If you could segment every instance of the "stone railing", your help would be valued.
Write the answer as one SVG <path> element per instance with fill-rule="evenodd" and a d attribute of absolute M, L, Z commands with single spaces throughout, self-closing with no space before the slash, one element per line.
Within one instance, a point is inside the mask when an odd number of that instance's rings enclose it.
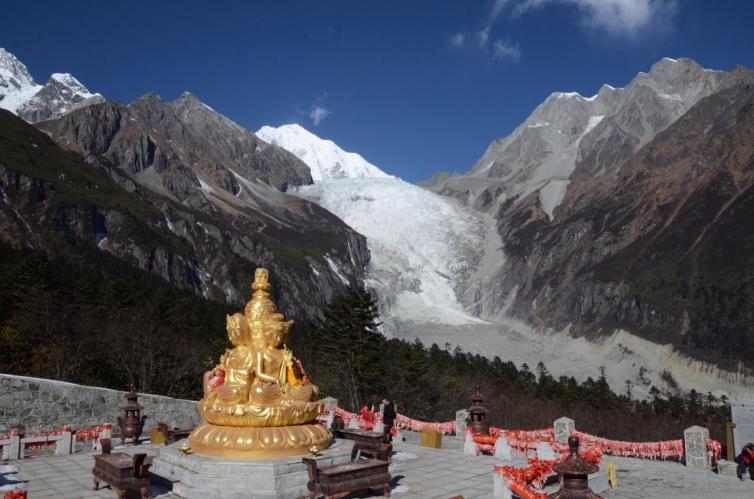
<path fill-rule="evenodd" d="M 20 434 L 17 430 L 12 430 L 10 434 L 6 436 L 0 436 L 0 447 L 2 450 L 2 460 L 10 460 L 21 459 L 25 457 L 27 446 L 41 445 L 47 447 L 54 445 L 56 455 L 62 455 L 71 454 L 74 450 L 74 434 L 69 427 L 65 427 L 59 432 L 55 432 L 50 434 L 25 436 Z"/>
<path fill-rule="evenodd" d="M 113 426 L 113 435 L 119 435 L 116 418 L 124 413 L 119 407 L 125 403 L 125 391 L 121 391 L 44 379 L 4 374 L 0 374 L 0 435 L 8 435 L 14 430 L 22 434 L 40 433 L 58 430 L 66 426 L 74 430 L 95 427 L 108 423 Z M 196 408 L 196 401 L 140 393 L 138 401 L 144 408 L 142 413 L 148 416 L 144 430 L 144 435 L 148 435 L 150 429 L 162 421 L 170 427 L 194 427 L 202 422 Z"/>

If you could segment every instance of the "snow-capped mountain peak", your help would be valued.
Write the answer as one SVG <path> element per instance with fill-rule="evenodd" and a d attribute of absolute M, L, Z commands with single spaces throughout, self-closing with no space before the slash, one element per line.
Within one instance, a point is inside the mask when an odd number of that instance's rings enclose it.
<path fill-rule="evenodd" d="M 11 53 L 0 47 L 0 108 L 8 110 L 13 113 L 17 114 L 17 109 L 34 96 L 43 86 L 35 83 L 33 78 L 24 64 Z"/>
<path fill-rule="evenodd" d="M 67 86 L 68 88 L 89 94 L 90 96 L 96 94 L 91 94 L 81 82 L 69 73 L 53 73 L 51 76 L 49 81 L 54 81 L 63 85 Z"/>
<path fill-rule="evenodd" d="M 18 88 L 25 86 L 31 86 L 36 85 L 26 66 L 11 53 L 6 51 L 4 48 L 0 48 L 0 78 L 8 78 L 5 80 L 0 80 L 0 85 L 3 85 L 2 81 L 6 81 Z M 16 82 L 14 83 L 10 82 L 11 77 Z"/>
<path fill-rule="evenodd" d="M 264 126 L 257 131 L 256 135 L 263 140 L 288 150 L 309 166 L 312 178 L 316 183 L 324 180 L 338 178 L 393 178 L 358 154 L 345 151 L 332 141 L 321 138 L 297 124 L 288 124 L 277 127 Z"/>
<path fill-rule="evenodd" d="M 104 98 L 98 93 L 91 93 L 82 83 L 69 73 L 53 73 L 45 85 L 40 85 L 36 83 L 25 65 L 11 53 L 0 47 L 0 108 L 5 109 L 19 116 L 25 120 L 33 123 L 58 117 L 80 107 L 104 102 Z"/>

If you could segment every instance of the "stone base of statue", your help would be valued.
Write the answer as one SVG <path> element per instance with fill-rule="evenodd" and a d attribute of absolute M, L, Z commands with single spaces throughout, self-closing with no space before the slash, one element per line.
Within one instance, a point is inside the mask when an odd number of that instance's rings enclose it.
<path fill-rule="evenodd" d="M 307 483 L 309 479 L 306 467 L 300 460 L 304 457 L 312 457 L 311 454 L 275 458 L 246 460 L 208 456 L 190 453 L 185 455 L 178 449 L 188 441 L 182 440 L 160 449 L 160 455 L 154 459 L 150 472 L 172 483 L 173 493 L 188 499 L 290 499 L 308 496 Z M 332 445 L 314 458 L 323 465 L 350 463 L 354 441 L 337 439 L 333 441 Z"/>

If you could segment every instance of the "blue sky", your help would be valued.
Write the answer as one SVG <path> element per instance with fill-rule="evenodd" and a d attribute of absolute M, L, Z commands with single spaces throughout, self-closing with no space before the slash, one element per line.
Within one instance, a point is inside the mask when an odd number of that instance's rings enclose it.
<path fill-rule="evenodd" d="M 277 0 L 273 2 L 171 1 L 133 2 L 10 2 L 1 7 L 0 45 L 21 58 L 37 80 L 45 80 L 53 72 L 69 72 L 110 100 L 130 101 L 151 90 L 171 100 L 187 89 L 212 107 L 249 129 L 295 122 L 361 155 L 390 173 L 415 182 L 439 170 L 466 171 L 480 157 L 491 140 L 505 136 L 553 91 L 575 91 L 592 96 L 603 82 L 619 87 L 663 57 L 691 57 L 710 69 L 732 69 L 737 63 L 754 68 L 754 1 L 620 0 L 296 1 Z"/>

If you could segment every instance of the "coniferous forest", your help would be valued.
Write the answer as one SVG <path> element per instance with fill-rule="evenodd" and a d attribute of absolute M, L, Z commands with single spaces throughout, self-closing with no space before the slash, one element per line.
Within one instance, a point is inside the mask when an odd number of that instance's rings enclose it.
<path fill-rule="evenodd" d="M 185 398 L 199 398 L 201 374 L 213 365 L 228 345 L 224 330 L 225 315 L 234 307 L 205 300 L 188 291 L 175 290 L 156 277 L 134 269 L 92 246 L 75 246 L 61 241 L 51 253 L 0 245 L 0 372 L 41 377 L 119 389 L 133 382 L 139 391 Z M 443 421 L 454 419 L 456 410 L 469 406 L 469 399 L 478 384 L 485 397 L 493 424 L 508 428 L 540 428 L 565 415 L 576 420 L 578 428 L 605 437 L 636 441 L 680 438 L 684 428 L 696 423 L 708 427 L 713 438 L 724 441 L 725 422 L 729 415 L 727 400 L 696 392 L 664 394 L 653 388 L 650 400 L 635 400 L 629 384 L 620 394 L 613 391 L 604 378 L 605 368 L 580 383 L 572 377 L 554 377 L 543 362 L 533 367 L 438 346 L 387 338 L 379 332 L 379 315 L 375 299 L 365 290 L 351 287 L 322 310 L 320 317 L 306 324 L 297 324 L 289 344 L 302 361 L 308 375 L 320 388 L 321 394 L 336 397 L 342 407 L 352 411 L 386 397 L 396 402 L 399 412 L 420 420 Z"/>

